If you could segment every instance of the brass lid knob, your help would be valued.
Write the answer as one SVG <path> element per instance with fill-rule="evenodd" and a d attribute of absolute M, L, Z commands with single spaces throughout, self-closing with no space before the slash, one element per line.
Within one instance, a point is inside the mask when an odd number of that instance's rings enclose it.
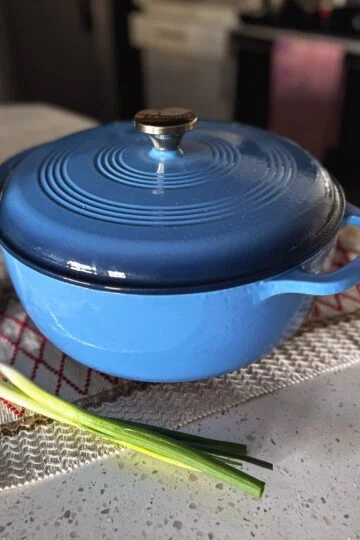
<path fill-rule="evenodd" d="M 188 109 L 176 107 L 166 107 L 168 108 L 147 109 L 140 111 L 135 115 L 134 120 L 135 127 L 141 132 L 148 134 L 155 148 L 162 151 L 174 150 L 178 149 L 183 135 L 188 131 L 192 130 L 197 124 L 197 117 L 195 113 Z"/>

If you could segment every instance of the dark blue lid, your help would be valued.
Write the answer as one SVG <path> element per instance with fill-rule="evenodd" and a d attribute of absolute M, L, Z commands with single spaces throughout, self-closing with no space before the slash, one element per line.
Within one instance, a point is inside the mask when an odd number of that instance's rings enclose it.
<path fill-rule="evenodd" d="M 302 261 L 326 244 L 339 226 L 343 211 L 343 193 L 317 161 L 295 144 L 269 133 L 244 125 L 205 121 L 183 137 L 179 150 L 170 144 L 161 149 L 153 139 L 154 147 L 146 134 L 138 132 L 131 122 L 120 122 L 78 133 L 38 148 L 27 154 L 7 176 L 0 207 L 0 228 L 3 245 L 16 256 L 45 272 L 89 284 L 116 288 L 174 290 L 191 287 L 219 287 L 232 282 L 247 282 L 281 271 Z"/>

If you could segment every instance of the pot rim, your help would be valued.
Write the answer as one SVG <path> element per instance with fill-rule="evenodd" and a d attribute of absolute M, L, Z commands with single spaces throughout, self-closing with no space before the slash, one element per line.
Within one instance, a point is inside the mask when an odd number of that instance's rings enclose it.
<path fill-rule="evenodd" d="M 285 262 L 281 267 L 276 268 L 272 267 L 261 272 L 250 276 L 223 281 L 212 282 L 199 284 L 178 286 L 165 285 L 161 287 L 153 287 L 110 284 L 105 281 L 94 281 L 77 278 L 70 274 L 66 274 L 43 266 L 37 263 L 16 251 L 9 243 L 0 238 L 1 247 L 18 261 L 38 272 L 47 276 L 70 284 L 84 287 L 90 289 L 119 293 L 141 295 L 166 295 L 189 294 L 229 289 L 254 283 L 278 276 L 292 269 L 303 266 L 306 262 L 312 259 L 321 251 L 334 240 L 341 227 L 344 218 L 346 201 L 344 192 L 338 181 L 331 174 L 331 178 L 335 186 L 338 197 L 327 222 L 317 236 L 311 249 L 306 245 L 299 253 L 298 260 L 290 264 Z"/>

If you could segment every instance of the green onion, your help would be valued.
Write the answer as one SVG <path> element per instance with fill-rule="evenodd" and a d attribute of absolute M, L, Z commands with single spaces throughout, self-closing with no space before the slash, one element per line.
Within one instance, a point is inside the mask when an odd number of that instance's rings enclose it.
<path fill-rule="evenodd" d="M 257 498 L 261 497 L 265 488 L 265 483 L 226 463 L 229 458 L 246 460 L 264 467 L 264 462 L 245 456 L 246 446 L 222 441 L 209 440 L 197 436 L 133 422 L 104 418 L 66 401 L 45 391 L 9 365 L 0 363 L 0 372 L 10 383 L 0 382 L 0 397 L 28 409 L 57 421 L 86 430 L 93 434 L 160 460 L 188 469 L 206 473 L 217 479 L 236 487 Z"/>
<path fill-rule="evenodd" d="M 213 439 L 207 438 L 178 431 L 168 429 L 156 426 L 151 426 L 152 431 L 171 437 L 174 439 L 188 443 L 200 450 L 208 451 L 210 453 L 221 454 L 225 456 L 229 453 L 229 458 L 231 452 L 231 457 L 242 456 L 247 455 L 247 449 L 246 445 Z M 125 422 L 130 426 L 135 427 L 149 428 L 149 426 L 142 423 L 130 421 Z M 217 449 L 213 451 L 215 447 Z"/>

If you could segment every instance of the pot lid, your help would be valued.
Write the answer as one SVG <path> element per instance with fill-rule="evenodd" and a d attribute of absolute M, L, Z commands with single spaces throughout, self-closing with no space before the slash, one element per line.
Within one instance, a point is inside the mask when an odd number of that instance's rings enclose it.
<path fill-rule="evenodd" d="M 0 228 L 3 245 L 17 257 L 47 273 L 66 279 L 103 287 L 137 290 L 188 290 L 192 287 L 210 289 L 237 283 L 244 283 L 280 272 L 303 261 L 329 242 L 340 226 L 344 210 L 343 192 L 315 159 L 295 144 L 271 133 L 236 123 L 202 121 L 198 127 L 195 114 L 185 109 L 166 108 L 139 112 L 134 123 L 118 122 L 78 133 L 37 148 L 25 156 L 7 176 L 0 206 Z"/>

